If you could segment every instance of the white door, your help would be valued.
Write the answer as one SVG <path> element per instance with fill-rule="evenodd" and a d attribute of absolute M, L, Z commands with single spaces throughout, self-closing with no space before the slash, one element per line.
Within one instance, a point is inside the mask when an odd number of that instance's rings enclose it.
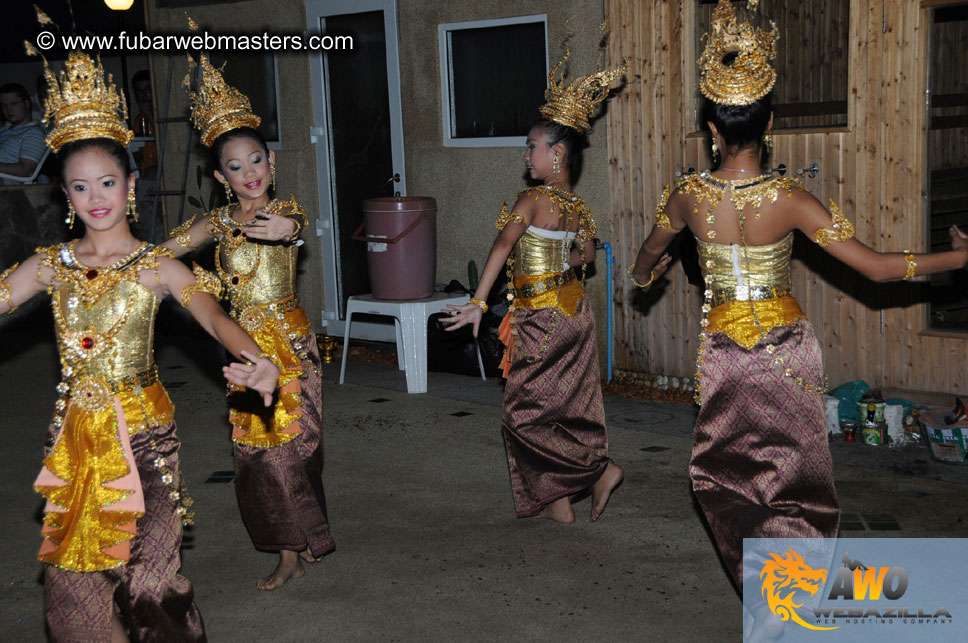
<path fill-rule="evenodd" d="M 316 148 L 320 217 L 316 230 L 321 239 L 325 289 L 323 321 L 327 334 L 338 336 L 344 333 L 345 305 L 349 296 L 371 292 L 366 265 L 366 243 L 351 239 L 363 220 L 362 202 L 368 198 L 406 194 L 400 87 L 396 0 L 306 0 L 307 28 L 310 34 L 352 37 L 352 48 L 314 52 L 310 58 L 313 95 L 314 125 L 311 134 Z M 393 342 L 395 336 L 393 324 L 359 323 L 354 319 L 352 336 Z"/>

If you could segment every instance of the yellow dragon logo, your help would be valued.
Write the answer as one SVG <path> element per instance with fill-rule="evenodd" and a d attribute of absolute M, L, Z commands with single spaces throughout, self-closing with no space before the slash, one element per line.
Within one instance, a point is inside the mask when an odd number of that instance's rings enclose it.
<path fill-rule="evenodd" d="M 814 570 L 805 563 L 802 557 L 791 548 L 789 552 L 781 556 L 771 553 L 767 554 L 773 559 L 766 561 L 760 575 L 762 582 L 761 596 L 765 598 L 771 611 L 783 621 L 791 620 L 804 627 L 813 630 L 828 630 L 839 629 L 836 627 L 818 627 L 805 622 L 795 610 L 803 605 L 794 602 L 794 596 L 797 591 L 804 591 L 812 595 L 822 588 L 826 580 L 827 570 Z"/>

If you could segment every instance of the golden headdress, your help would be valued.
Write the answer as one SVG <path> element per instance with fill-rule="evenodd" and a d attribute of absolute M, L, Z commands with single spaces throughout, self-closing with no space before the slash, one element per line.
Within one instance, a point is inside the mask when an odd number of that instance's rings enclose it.
<path fill-rule="evenodd" d="M 772 30 L 754 29 L 748 22 L 738 23 L 735 9 L 729 0 L 720 0 L 712 16 L 712 32 L 706 35 L 707 40 L 705 49 L 699 59 L 700 77 L 699 87 L 702 94 L 715 103 L 727 105 L 748 105 L 768 94 L 776 82 L 776 72 L 769 62 L 776 58 L 776 42 L 779 37 L 776 25 L 771 23 Z M 730 64 L 724 64 L 724 58 L 730 54 L 737 54 Z M 749 8 L 755 10 L 757 2 L 750 0 Z"/>
<path fill-rule="evenodd" d="M 603 71 L 599 69 L 596 73 L 581 76 L 565 87 L 563 75 L 559 81 L 556 77 L 558 70 L 569 59 L 570 52 L 567 48 L 564 58 L 552 67 L 548 75 L 549 86 L 545 93 L 546 103 L 538 109 L 543 118 L 568 126 L 582 133 L 587 132 L 590 128 L 589 118 L 597 105 L 608 97 L 611 83 L 624 74 L 628 66 L 627 60 L 623 60 L 623 64 L 620 68 Z"/>
<path fill-rule="evenodd" d="M 60 81 L 44 60 L 45 74 L 49 89 L 43 122 L 54 124 L 45 142 L 55 154 L 65 143 L 94 138 L 107 138 L 118 142 L 126 147 L 135 134 L 126 126 L 127 110 L 123 95 L 115 86 L 110 73 L 105 81 L 104 70 L 99 59 L 96 65 L 93 59 L 83 52 L 77 51 L 70 54 L 60 75 Z"/>
<path fill-rule="evenodd" d="M 215 68 L 209 60 L 207 55 L 203 54 L 199 57 L 201 72 L 198 92 L 189 90 L 192 122 L 201 133 L 200 137 L 202 144 L 208 147 L 220 135 L 230 130 L 242 127 L 258 127 L 262 118 L 252 113 L 249 99 L 240 91 L 226 83 L 220 69 Z M 191 73 L 185 77 L 185 88 L 190 88 Z M 191 67 L 195 62 L 189 58 Z"/>

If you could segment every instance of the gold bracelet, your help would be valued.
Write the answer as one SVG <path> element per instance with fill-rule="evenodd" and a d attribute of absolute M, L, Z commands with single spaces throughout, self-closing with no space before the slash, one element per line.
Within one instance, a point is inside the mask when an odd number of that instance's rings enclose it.
<path fill-rule="evenodd" d="M 6 280 L 9 275 L 19 266 L 19 262 L 14 264 L 0 274 L 0 303 L 8 302 L 12 294 L 12 288 Z M 10 309 L 6 313 L 10 313 L 17 309 L 17 307 L 11 305 Z"/>
<path fill-rule="evenodd" d="M 905 280 L 910 280 L 916 276 L 916 272 L 917 264 L 915 260 L 915 256 L 907 250 L 905 250 L 904 258 L 907 264 L 907 268 L 905 276 L 902 278 Z"/>
<path fill-rule="evenodd" d="M 262 351 L 252 356 L 257 359 L 260 358 L 267 359 L 271 359 L 270 355 L 263 351 Z M 247 359 L 246 362 L 249 365 L 254 365 L 254 363 L 251 359 Z"/>
<path fill-rule="evenodd" d="M 633 275 L 632 272 L 635 265 L 635 262 L 629 265 L 627 271 L 627 275 L 635 287 L 645 289 L 649 288 L 656 279 L 655 270 L 653 269 L 650 273 L 650 277 L 649 281 L 643 284 L 637 281 Z"/>
<path fill-rule="evenodd" d="M 482 311 L 482 313 L 486 313 L 489 308 L 485 301 L 475 298 L 471 298 L 468 303 L 479 307 Z"/>
<path fill-rule="evenodd" d="M 288 235 L 284 238 L 287 243 L 291 243 L 298 238 L 303 228 L 302 217 L 294 214 L 289 215 L 283 215 L 287 218 L 293 221 L 296 226 L 293 232 Z"/>

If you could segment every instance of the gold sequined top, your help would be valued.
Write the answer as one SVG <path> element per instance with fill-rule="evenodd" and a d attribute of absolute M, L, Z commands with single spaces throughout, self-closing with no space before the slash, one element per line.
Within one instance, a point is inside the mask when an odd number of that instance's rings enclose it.
<path fill-rule="evenodd" d="M 90 267 L 81 263 L 74 255 L 75 241 L 37 250 L 44 255 L 40 265 L 54 269 L 54 278 L 49 288 L 64 376 L 70 382 L 88 376 L 111 385 L 145 372 L 153 367 L 153 339 L 154 323 L 159 304 L 158 296 L 139 282 L 140 271 L 157 269 L 160 258 L 174 254 L 169 250 L 144 243 L 132 254 L 109 267 Z"/>
<path fill-rule="evenodd" d="M 208 226 L 210 231 L 217 239 L 216 265 L 217 271 L 227 290 L 234 310 L 240 311 L 251 306 L 260 306 L 280 301 L 294 295 L 296 282 L 298 246 L 282 242 L 267 242 L 246 239 L 242 225 L 230 217 L 227 206 L 210 214 Z M 268 212 L 290 208 L 291 215 L 306 217 L 304 211 L 293 199 L 289 201 L 275 200 L 269 205 Z"/>
<path fill-rule="evenodd" d="M 558 238 L 552 238 L 542 235 L 542 231 L 529 227 L 514 246 L 513 255 L 514 275 L 538 275 L 563 272 L 568 266 L 568 260 L 575 237 L 573 233 L 565 234 L 548 231 Z"/>
<path fill-rule="evenodd" d="M 729 245 L 705 242 L 697 239 L 699 259 L 707 289 L 712 290 L 713 306 L 730 301 L 762 300 L 788 294 L 791 286 L 791 268 L 790 264 L 793 236 L 792 232 L 775 243 L 758 246 Z"/>

